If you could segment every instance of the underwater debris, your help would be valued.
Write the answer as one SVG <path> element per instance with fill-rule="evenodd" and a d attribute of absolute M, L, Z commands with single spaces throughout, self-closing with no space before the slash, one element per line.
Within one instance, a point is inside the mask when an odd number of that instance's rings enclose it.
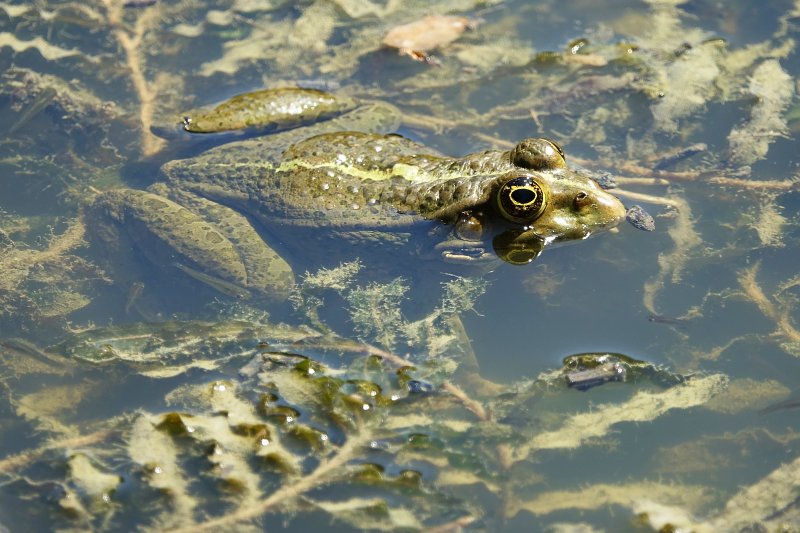
<path fill-rule="evenodd" d="M 95 142 L 102 143 L 115 122 L 121 119 L 119 106 L 112 102 L 102 100 L 80 80 L 72 80 L 66 81 L 56 76 L 35 71 L 31 69 L 16 66 L 6 70 L 0 79 L 0 97 L 8 98 L 8 106 L 18 114 L 16 118 L 4 134 L 9 138 L 22 131 L 41 114 L 46 114 L 53 125 L 46 131 L 51 132 L 53 128 L 77 140 L 83 139 L 82 135 L 90 135 Z M 110 146 L 101 147 L 110 151 Z M 43 142 L 37 138 L 36 142 Z"/>
<path fill-rule="evenodd" d="M 785 246 L 784 239 L 785 230 L 789 224 L 789 220 L 782 214 L 781 209 L 777 206 L 774 198 L 770 194 L 765 194 L 763 199 L 755 206 L 758 211 L 757 218 L 752 225 L 757 233 L 762 245 L 766 247 L 781 247 Z"/>
<path fill-rule="evenodd" d="M 406 55 L 416 60 L 432 64 L 433 60 L 427 53 L 431 50 L 443 47 L 453 42 L 466 30 L 475 28 L 477 23 L 465 17 L 455 16 L 429 15 L 421 19 L 403 25 L 397 26 L 388 31 L 381 42 L 385 46 L 397 49 L 401 55 Z"/>
<path fill-rule="evenodd" d="M 116 474 L 108 473 L 105 468 L 99 465 L 84 453 L 74 453 L 67 461 L 70 480 L 76 485 L 79 494 L 86 500 L 87 508 L 94 506 L 108 506 L 111 502 L 112 495 L 123 481 L 122 477 Z"/>
<path fill-rule="evenodd" d="M 357 332 L 365 338 L 373 338 L 382 347 L 390 351 L 395 348 L 397 335 L 401 333 L 406 324 L 401 312 L 401 302 L 405 299 L 409 288 L 402 278 L 398 278 L 387 284 L 373 283 L 364 288 L 358 287 L 348 293 L 347 299 L 350 306 L 350 314 L 355 325 Z"/>
<path fill-rule="evenodd" d="M 528 501 L 515 502 L 515 506 L 512 510 L 512 515 L 521 510 L 526 510 L 536 515 L 543 515 L 570 509 L 587 510 L 593 510 L 609 505 L 621 505 L 632 506 L 644 495 L 655 495 L 664 501 L 672 502 L 690 509 L 698 509 L 709 502 L 711 498 L 706 487 L 694 485 L 677 485 L 644 481 L 617 485 L 599 483 L 575 490 L 558 490 L 545 492 Z"/>
<path fill-rule="evenodd" d="M 626 213 L 626 220 L 634 227 L 641 230 L 650 232 L 655 231 L 655 222 L 652 216 L 648 213 L 639 205 L 634 205 L 629 207 Z"/>
<path fill-rule="evenodd" d="M 13 34 L 5 32 L 0 32 L 0 47 L 10 47 L 16 52 L 23 52 L 29 49 L 35 49 L 47 60 L 55 61 L 66 58 L 80 56 L 85 57 L 81 51 L 74 49 L 68 49 L 51 44 L 41 37 L 35 37 L 29 40 L 22 40 Z"/>

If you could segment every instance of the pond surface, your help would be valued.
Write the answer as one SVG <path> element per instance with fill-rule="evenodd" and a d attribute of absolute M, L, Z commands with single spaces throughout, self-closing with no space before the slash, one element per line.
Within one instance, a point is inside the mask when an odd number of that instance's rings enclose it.
<path fill-rule="evenodd" d="M 0 3 L 0 458 L 0 530 L 264 529 L 566 531 L 800 531 L 800 382 L 800 157 L 798 153 L 800 1 L 726 2 L 665 0 L 598 2 L 579 0 L 527 2 L 318 0 L 306 2 L 91 2 Z M 549 246 L 528 265 L 498 261 L 480 274 L 384 253 L 379 246 L 361 257 L 322 249 L 323 262 L 294 256 L 297 285 L 287 302 L 272 302 L 227 286 L 211 275 L 134 250 L 127 261 L 110 259 L 87 207 L 106 189 L 147 187 L 161 180 L 159 165 L 186 151 L 151 133 L 151 126 L 172 128 L 187 109 L 209 106 L 244 92 L 286 86 L 318 88 L 358 99 L 388 101 L 403 112 L 399 133 L 444 154 L 459 156 L 488 149 L 509 150 L 523 137 L 548 137 L 563 146 L 567 162 L 598 178 L 613 176 L 612 194 L 654 216 L 654 232 L 629 225 L 563 246 Z M 406 27 L 412 47 L 402 52 L 380 44 L 385 35 L 430 14 L 435 29 Z M 564 356 L 591 352 L 600 365 L 577 369 L 561 368 Z M 606 383 L 568 388 L 567 378 L 591 375 Z"/>

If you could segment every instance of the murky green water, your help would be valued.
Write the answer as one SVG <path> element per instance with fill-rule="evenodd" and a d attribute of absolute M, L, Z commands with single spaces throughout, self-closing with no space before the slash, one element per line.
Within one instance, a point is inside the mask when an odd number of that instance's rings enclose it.
<path fill-rule="evenodd" d="M 647 531 L 669 526 L 688 531 L 800 531 L 798 379 L 800 375 L 798 94 L 800 3 L 680 1 L 556 2 L 377 2 L 348 0 L 304 2 L 161 2 L 127 8 L 113 0 L 84 3 L 0 4 L 0 474 L 0 531 L 63 530 L 334 528 L 338 530 Z M 545 251 L 529 265 L 500 264 L 487 274 L 461 278 L 423 269 L 413 258 L 396 258 L 402 280 L 375 274 L 368 265 L 387 258 L 361 257 L 363 267 L 317 272 L 357 258 L 331 254 L 329 264 L 297 262 L 310 270 L 288 303 L 275 305 L 232 297 L 168 265 L 146 266 L 137 284 L 114 277 L 83 210 L 101 190 L 151 185 L 168 149 L 148 128 L 175 119 L 182 110 L 217 102 L 247 90 L 293 85 L 322 88 L 356 97 L 389 101 L 404 112 L 400 133 L 452 155 L 512 146 L 521 138 L 546 135 L 563 145 L 568 162 L 616 176 L 615 194 L 628 206 L 638 204 L 655 217 L 656 231 L 643 232 L 624 222 L 617 232 Z M 430 49 L 431 65 L 379 45 L 389 30 L 428 14 L 467 16 L 476 26 L 441 48 Z M 566 387 L 561 358 L 581 352 L 621 353 L 653 364 L 628 371 L 629 379 L 580 390 Z"/>

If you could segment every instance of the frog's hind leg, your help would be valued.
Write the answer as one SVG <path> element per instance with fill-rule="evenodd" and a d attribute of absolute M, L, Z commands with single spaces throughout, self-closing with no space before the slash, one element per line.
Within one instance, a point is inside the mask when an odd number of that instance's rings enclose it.
<path fill-rule="evenodd" d="M 244 270 L 244 285 L 266 298 L 277 302 L 286 300 L 295 283 L 293 272 L 287 262 L 275 251 L 267 245 L 245 216 L 230 208 L 184 191 L 171 190 L 163 184 L 155 184 L 150 190 L 168 197 L 186 207 L 212 224 L 235 248 Z"/>
<path fill-rule="evenodd" d="M 138 315 L 145 320 L 150 321 L 157 320 L 159 311 L 162 307 L 159 301 L 150 297 L 149 287 L 142 278 L 142 268 L 144 267 L 124 231 L 117 223 L 113 215 L 108 213 L 109 209 L 101 195 L 99 200 L 88 206 L 84 216 L 90 221 L 87 225 L 93 250 L 98 253 L 95 259 L 111 277 L 114 285 L 125 295 L 124 315 L 129 316 Z"/>
<path fill-rule="evenodd" d="M 140 282 L 136 277 L 148 263 L 161 271 L 175 271 L 179 265 L 184 265 L 197 272 L 208 272 L 230 285 L 245 287 L 247 280 L 246 269 L 234 245 L 213 225 L 188 209 L 168 199 L 149 192 L 136 190 L 112 190 L 100 194 L 85 212 L 93 222 L 90 226 L 95 241 L 101 245 L 116 284 L 122 287 Z M 210 283 L 215 288 L 220 288 Z"/>

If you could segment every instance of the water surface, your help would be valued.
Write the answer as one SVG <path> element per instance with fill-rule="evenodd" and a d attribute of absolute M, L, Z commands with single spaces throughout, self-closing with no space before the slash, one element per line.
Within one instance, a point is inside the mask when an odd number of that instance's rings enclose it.
<path fill-rule="evenodd" d="M 698 530 L 800 529 L 797 407 L 800 358 L 798 243 L 798 63 L 795 49 L 800 8 L 796 2 L 616 1 L 599 8 L 591 1 L 393 3 L 389 2 L 226 3 L 166 2 L 132 8 L 107 0 L 96 3 L 0 4 L 0 299 L 0 528 L 117 530 L 191 527 L 389 529 L 608 531 L 657 530 L 666 524 Z M 82 208 L 101 189 L 145 186 L 156 181 L 161 142 L 148 127 L 244 91 L 297 84 L 391 102 L 405 112 L 401 133 L 451 155 L 511 146 L 521 137 L 548 136 L 563 144 L 569 162 L 616 176 L 618 196 L 628 205 L 641 204 L 656 220 L 652 234 L 623 223 L 618 232 L 547 250 L 529 266 L 504 264 L 478 278 L 422 278 L 412 261 L 402 280 L 369 286 L 362 272 L 339 272 L 347 285 L 324 292 L 308 280 L 291 306 L 238 301 L 183 275 L 145 270 L 143 289 L 166 297 L 164 309 L 138 309 L 136 287 L 119 286 L 86 238 Z M 557 373 L 563 356 L 584 352 L 621 352 L 688 379 L 667 388 L 649 378 L 573 391 Z M 468 16 L 476 26 L 445 47 L 428 51 L 437 65 L 418 62 L 379 45 L 387 30 L 427 14 Z M 90 328 L 103 329 L 90 354 L 67 349 Z M 454 301 L 471 343 L 456 336 Z M 339 337 L 316 337 L 329 326 Z"/>

